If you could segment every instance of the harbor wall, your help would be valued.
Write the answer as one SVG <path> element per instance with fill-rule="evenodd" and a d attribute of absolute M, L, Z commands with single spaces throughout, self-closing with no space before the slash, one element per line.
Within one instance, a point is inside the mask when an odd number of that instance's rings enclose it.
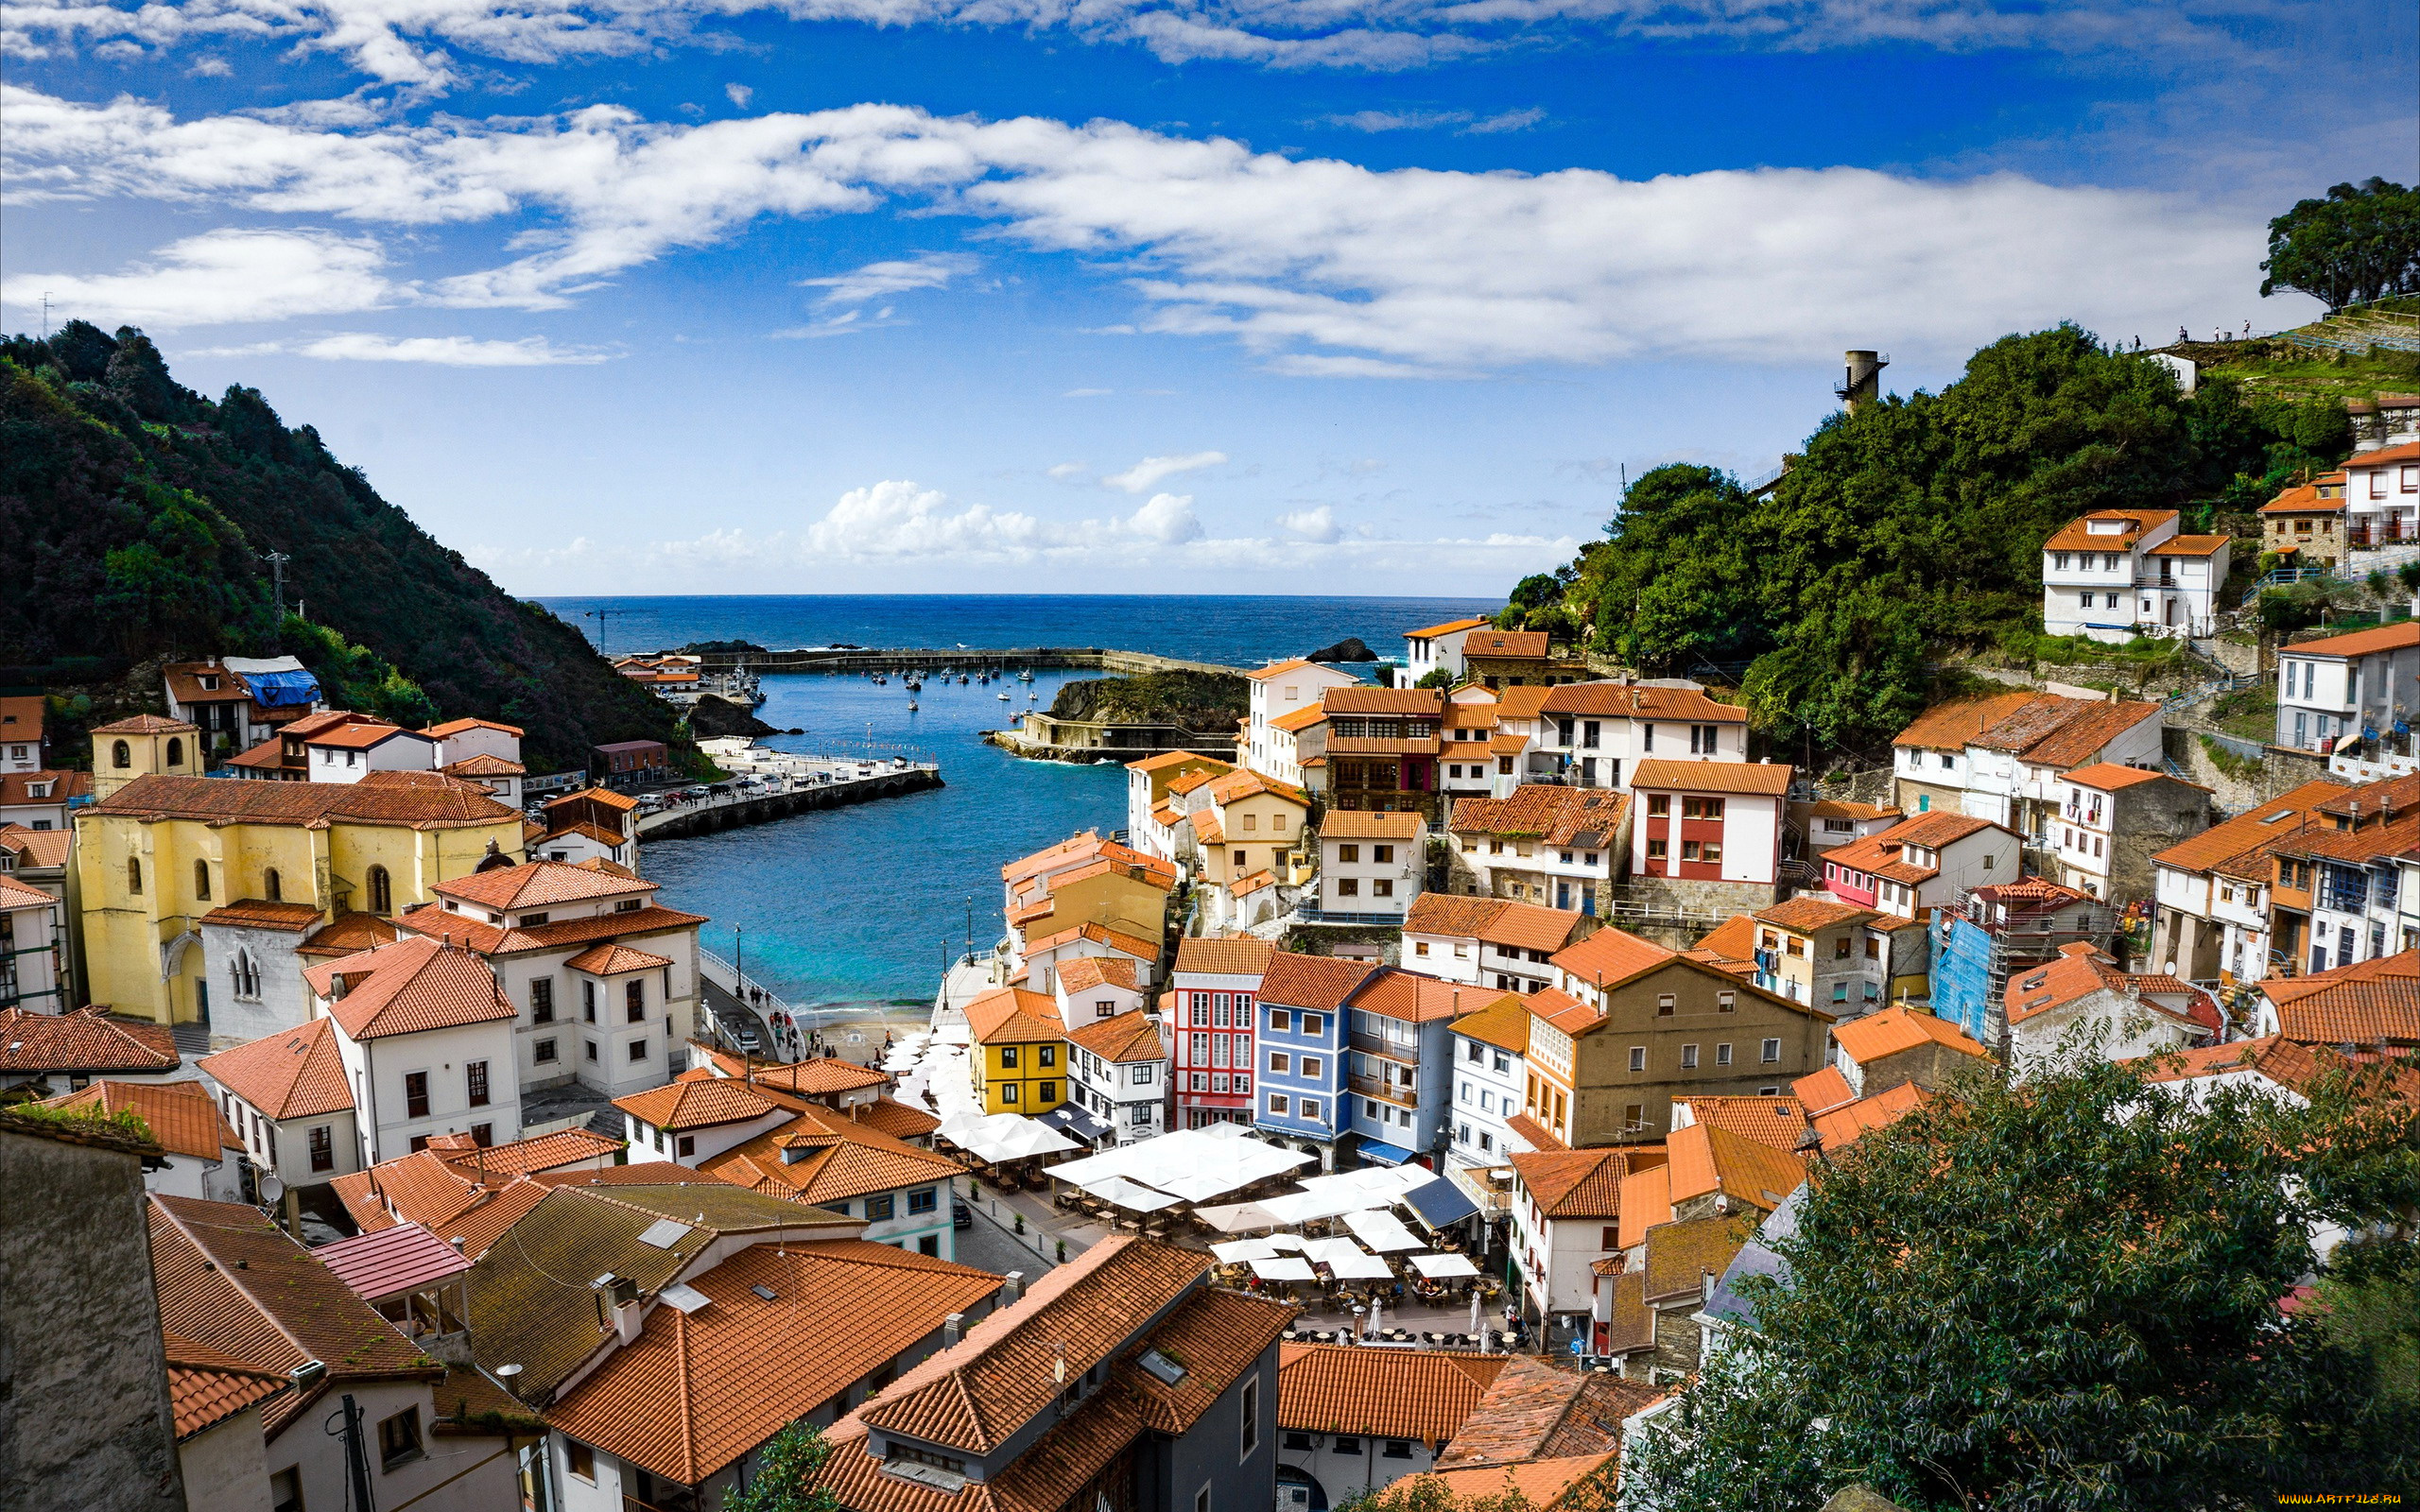
<path fill-rule="evenodd" d="M 756 674 L 938 671 L 944 666 L 962 671 L 997 671 L 1070 669 L 1101 671 L 1116 675 L 1139 675 L 1175 670 L 1240 675 L 1247 669 L 1208 662 L 1167 658 L 1148 653 L 1098 647 L 918 648 L 801 648 L 752 653 L 715 652 L 701 655 L 701 666 L 710 671 L 744 666 Z"/>
<path fill-rule="evenodd" d="M 642 841 L 701 834 L 734 827 L 772 821 L 804 812 L 851 804 L 944 786 L 937 765 L 921 765 L 908 769 L 770 794 L 740 796 L 708 804 L 690 805 L 640 818 L 637 831 Z"/>

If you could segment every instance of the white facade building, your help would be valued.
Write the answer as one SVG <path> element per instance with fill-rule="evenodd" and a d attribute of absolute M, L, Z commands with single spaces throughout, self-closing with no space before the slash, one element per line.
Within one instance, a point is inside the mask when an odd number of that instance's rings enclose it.
<path fill-rule="evenodd" d="M 2287 644 L 2278 651 L 2275 744 L 2300 749 L 2332 752 L 2366 737 L 2396 737 L 2420 707 L 2420 620 L 2405 622 Z"/>
<path fill-rule="evenodd" d="M 1124 1144 L 1167 1133 L 1171 1089 L 1168 1052 L 1158 1025 L 1139 1010 L 1109 1018 L 1068 1022 L 1070 1099 L 1109 1127 L 1114 1143 Z"/>
<path fill-rule="evenodd" d="M 1319 832 L 1320 874 L 1317 880 L 1318 906 L 1322 913 L 1368 915 L 1400 920 L 1421 895 L 1426 872 L 1427 825 L 1418 813 L 1379 813 L 1336 810 L 1326 814 Z"/>
<path fill-rule="evenodd" d="M 1299 713 L 1304 708 L 1319 706 L 1327 689 L 1358 685 L 1358 679 L 1329 665 L 1296 659 L 1276 662 L 1244 674 L 1251 684 L 1249 711 L 1244 729 L 1245 745 L 1239 751 L 1245 765 L 1266 776 L 1299 785 L 1299 776 L 1289 779 L 1271 769 L 1274 755 L 1269 736 L 1270 722 L 1280 716 Z"/>
<path fill-rule="evenodd" d="M 2180 535 L 2178 511 L 2104 509 L 2092 512 L 2052 535 L 2043 547 L 2044 619 L 2047 632 L 2119 643 L 2140 635 L 2199 635 L 2212 632 L 2230 562 L 2231 537 Z"/>
<path fill-rule="evenodd" d="M 2344 490 L 2348 545 L 2362 546 L 2420 540 L 2420 443 L 2407 443 L 2357 453 L 2345 465 L 2346 485 Z"/>
<path fill-rule="evenodd" d="M 485 960 L 471 952 L 413 936 L 372 951 L 315 966 L 304 972 L 319 1013 L 336 1023 L 335 1044 L 355 1112 L 355 1131 L 362 1165 L 408 1154 L 437 1134 L 468 1133 L 481 1144 L 508 1143 L 520 1137 L 520 1087 L 514 1075 L 513 1023 L 517 1014 Z"/>
<path fill-rule="evenodd" d="M 1443 671 L 1453 682 L 1461 680 L 1466 671 L 1461 646 L 1469 631 L 1488 625 L 1485 619 L 1464 618 L 1405 632 L 1406 659 L 1403 680 L 1407 684 L 1415 684 L 1434 672 Z"/>
<path fill-rule="evenodd" d="M 1495 1004 L 1457 1020 L 1452 1026 L 1454 1097 L 1448 1151 L 1450 1166 L 1479 1171 L 1504 1168 L 1512 1155 L 1530 1151 L 1533 1146 L 1512 1128 L 1511 1120 L 1523 1115 L 1527 1094 L 1528 1053 L 1532 1015 L 1518 998 L 1509 994 Z M 1465 1190 L 1477 1197 L 1476 1183 L 1466 1181 Z"/>
<path fill-rule="evenodd" d="M 301 1027 L 253 1040 L 203 1058 L 196 1064 L 243 1146 L 243 1158 L 255 1171 L 272 1174 L 290 1189 L 321 1184 L 366 1168 L 347 1072 L 337 1046 L 337 1028 L 332 1019 L 318 1018 Z"/>

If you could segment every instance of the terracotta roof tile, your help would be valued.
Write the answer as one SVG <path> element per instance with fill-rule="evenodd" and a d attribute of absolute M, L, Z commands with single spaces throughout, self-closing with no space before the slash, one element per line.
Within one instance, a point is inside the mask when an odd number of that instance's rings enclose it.
<path fill-rule="evenodd" d="M 1087 922 L 1025 941 L 1025 954 L 1030 956 L 1080 938 L 1112 947 L 1142 962 L 1156 964 L 1161 951 L 1153 941 L 1094 922 Z"/>
<path fill-rule="evenodd" d="M 666 1130 L 679 1131 L 749 1122 L 780 1110 L 782 1106 L 746 1082 L 727 1077 L 694 1080 L 680 1080 L 614 1100 L 613 1106 L 647 1125 Z"/>
<path fill-rule="evenodd" d="M 1425 890 L 1415 898 L 1405 917 L 1403 933 L 1477 939 L 1481 930 L 1490 924 L 1511 905 L 1508 900 L 1466 896 Z"/>
<path fill-rule="evenodd" d="M 314 992 L 330 1001 L 326 1010 L 349 1038 L 358 1040 L 516 1018 L 518 1010 L 504 997 L 493 970 L 477 955 L 416 936 L 367 952 L 306 968 L 303 977 Z"/>
<path fill-rule="evenodd" d="M 604 942 L 592 947 L 571 957 L 565 964 L 568 969 L 598 976 L 610 976 L 662 969 L 673 964 L 668 957 L 638 950 L 614 942 Z"/>
<path fill-rule="evenodd" d="M 1811 1123 L 1824 1151 L 1830 1152 L 1844 1148 L 1865 1133 L 1889 1125 L 1929 1099 L 1931 1094 L 1913 1082 L 1907 1082 L 1877 1094 L 1834 1108 L 1815 1116 Z"/>
<path fill-rule="evenodd" d="M 163 1331 L 175 1435 L 181 1440 L 187 1439 L 287 1390 L 293 1384 L 284 1373 L 253 1365 L 177 1332 Z"/>
<path fill-rule="evenodd" d="M 1856 1093 L 1841 1072 L 1835 1066 L 1827 1067 L 1791 1082 L 1791 1093 L 1809 1116 L 1816 1115 L 1845 1105 L 1856 1099 Z"/>
<path fill-rule="evenodd" d="M 1745 724 L 1748 713 L 1744 708 L 1717 701 L 1699 689 L 1657 687 L 1635 683 L 1595 681 L 1561 685 L 1546 690 L 1539 710 L 1547 714 L 1648 719 L 1677 722 Z"/>
<path fill-rule="evenodd" d="M 1454 833 L 1537 838 L 1550 845 L 1602 849 L 1612 847 L 1629 804 L 1628 795 L 1608 790 L 1534 783 L 1519 785 L 1508 799 L 1461 798 L 1454 802 L 1449 827 Z"/>
<path fill-rule="evenodd" d="M 1175 970 L 1180 972 L 1259 977 L 1265 973 L 1276 950 L 1272 942 L 1249 936 L 1182 938 L 1177 947 Z"/>
<path fill-rule="evenodd" d="M 1384 813 L 1349 810 L 1332 810 L 1321 821 L 1319 835 L 1322 840 L 1379 840 L 1409 841 L 1417 837 L 1425 828 L 1426 821 L 1419 814 L 1410 812 Z"/>
<path fill-rule="evenodd" d="M 1610 926 L 1599 929 L 1587 938 L 1554 954 L 1551 963 L 1570 974 L 1607 988 L 1645 972 L 1676 961 L 1676 954 L 1629 933 Z"/>
<path fill-rule="evenodd" d="M 1720 793 L 1779 798 L 1787 793 L 1794 774 L 1794 766 L 1766 763 L 1724 762 L 1703 758 L 1695 760 L 1650 759 L 1637 762 L 1631 778 L 1632 788 Z"/>
<path fill-rule="evenodd" d="M 0 849 L 13 850 L 36 868 L 46 868 L 63 867 L 68 857 L 74 833 L 72 830 L 35 831 L 18 823 L 0 824 Z"/>
<path fill-rule="evenodd" d="M 471 1261 L 442 1239 L 416 1224 L 404 1223 L 320 1246 L 313 1252 L 352 1292 L 373 1304 L 395 1296 L 441 1284 L 470 1269 Z"/>
<path fill-rule="evenodd" d="M 1929 1014 L 1918 1014 L 1902 1005 L 1897 1005 L 1837 1025 L 1832 1033 L 1843 1057 L 1862 1066 L 1931 1041 L 1978 1057 L 1988 1058 L 1989 1053 L 1955 1023 Z"/>
<path fill-rule="evenodd" d="M 1313 1344 L 1287 1344 L 1280 1351 L 1278 1424 L 1284 1430 L 1414 1439 L 1436 1445 L 1451 1439 L 1504 1367 L 1506 1356 L 1445 1351 L 1409 1351 Z"/>
<path fill-rule="evenodd" d="M 1811 934 L 1825 929 L 1864 922 L 1877 917 L 1875 911 L 1841 902 L 1826 897 L 1805 895 L 1789 900 L 1754 914 L 1754 921 L 1799 933 Z"/>
<path fill-rule="evenodd" d="M 2259 988 L 2275 1008 L 2284 1037 L 2296 1042 L 2355 1045 L 2420 1044 L 2420 952 L 2407 952 L 2303 977 L 2263 979 Z"/>
<path fill-rule="evenodd" d="M 1685 1105 L 1691 1111 L 1694 1123 L 1723 1128 L 1776 1149 L 1792 1151 L 1809 1125 L 1806 1108 L 1796 1096 L 1759 1096 L 1739 1095 L 1675 1097 L 1675 1107 Z"/>
<path fill-rule="evenodd" d="M 1493 1484 L 1482 1482 L 1472 1489 L 1501 1490 L 1502 1467 L 1521 1468 L 1541 1461 L 1574 1455 L 1601 1456 L 1618 1450 L 1622 1420 L 1668 1394 L 1668 1388 L 1626 1381 L 1612 1375 L 1561 1369 L 1531 1356 L 1511 1356 L 1437 1464 L 1442 1472 L 1497 1477 Z"/>
<path fill-rule="evenodd" d="M 400 935 L 393 920 L 377 915 L 351 911 L 338 913 L 334 919 L 315 930 L 294 947 L 295 954 L 323 958 L 349 955 L 374 949 L 396 939 Z"/>
<path fill-rule="evenodd" d="M 1569 1150 L 1569 1145 L 1525 1112 L 1508 1117 L 1507 1127 L 1516 1137 L 1538 1152 L 1560 1152 Z"/>
<path fill-rule="evenodd" d="M 1276 951 L 1270 958 L 1258 991 L 1262 1002 L 1288 1007 L 1335 1011 L 1376 968 L 1373 965 L 1332 956 L 1312 956 Z"/>
<path fill-rule="evenodd" d="M 2324 638 L 2290 643 L 2280 648 L 2285 655 L 2349 658 L 2420 645 L 2420 621 L 2406 621 Z"/>
<path fill-rule="evenodd" d="M 1727 960 L 1752 961 L 1754 949 L 1754 919 L 1751 915 L 1743 913 L 1734 915 L 1697 941 L 1695 949 Z"/>
<path fill-rule="evenodd" d="M 1760 1215 L 1734 1214 L 1667 1223 L 1650 1228 L 1643 1238 L 1646 1246 L 1643 1299 L 1651 1304 L 1702 1295 L 1703 1276 L 1721 1277 L 1733 1258 L 1754 1234 Z"/>
<path fill-rule="evenodd" d="M 1428 640 L 1461 631 L 1465 631 L 1484 627 L 1488 624 L 1488 620 L 1474 618 L 1463 618 L 1449 621 L 1404 632 L 1403 638 L 1409 640 Z"/>
<path fill-rule="evenodd" d="M 816 1105 L 793 1104 L 794 1117 L 704 1163 L 706 1172 L 731 1183 L 810 1205 L 845 1202 L 865 1194 L 951 1180 L 961 1169 L 955 1161 L 890 1136 L 864 1121 Z"/>
<path fill-rule="evenodd" d="M 1546 660 L 1549 655 L 1550 645 L 1548 633 L 1544 631 L 1505 631 L 1490 629 L 1474 629 L 1465 636 L 1462 647 L 1464 658 Z"/>
<path fill-rule="evenodd" d="M 1067 1032 L 1067 1039 L 1109 1062 L 1122 1063 L 1167 1059 L 1167 1052 L 1158 1029 L 1149 1015 L 1140 1010 L 1132 1010 L 1105 1020 L 1096 1020 L 1080 1023 Z"/>
<path fill-rule="evenodd" d="M 150 1130 L 153 1142 L 169 1153 L 213 1162 L 220 1161 L 228 1150 L 241 1150 L 244 1144 L 201 1084 L 192 1080 L 143 1083 L 102 1080 L 61 1097 L 48 1100 L 43 1106 L 61 1108 L 95 1108 L 106 1115 L 131 1113 L 142 1118 Z"/>
<path fill-rule="evenodd" d="M 202 917 L 200 923 L 227 927 L 268 929 L 289 933 L 307 933 L 322 923 L 323 914 L 317 906 L 305 903 L 272 902 L 256 899 L 243 899 L 214 909 Z"/>
<path fill-rule="evenodd" d="M 1716 1125 L 1696 1125 L 1672 1131 L 1667 1142 L 1672 1172 L 1669 1198 L 1675 1206 L 1696 1196 L 1718 1193 L 1770 1212 L 1805 1179 L 1805 1161 L 1798 1156 Z"/>
<path fill-rule="evenodd" d="M 683 1486 L 702 1484 L 792 1421 L 820 1407 L 940 1327 L 947 1315 L 971 1310 L 1000 1288 L 1000 1279 L 975 1269 L 860 1240 L 751 1246 L 684 1282 L 708 1299 L 694 1313 L 661 1304 L 650 1309 L 638 1342 L 620 1348 L 544 1414 L 552 1428 Z"/>
<path fill-rule="evenodd" d="M 1661 1146 L 1626 1146 L 1622 1147 L 1552 1151 L 1545 1150 L 1510 1156 L 1510 1161 L 1545 1215 L 1550 1219 L 1610 1219 L 1618 1215 L 1620 1180 L 1634 1169 L 1662 1161 L 1665 1152 Z"/>
<path fill-rule="evenodd" d="M 395 920 L 402 929 L 487 955 L 507 954 L 606 939 L 643 936 L 660 931 L 683 929 L 705 922 L 705 917 L 651 904 L 638 909 L 556 920 L 541 925 L 492 925 L 432 902 L 407 911 Z"/>
<path fill-rule="evenodd" d="M 141 776 L 94 806 L 94 812 L 138 816 L 312 827 L 337 821 L 429 830 L 521 823 L 522 815 L 479 788 L 431 771 L 376 771 L 353 783 L 242 781 L 158 775 Z"/>
<path fill-rule="evenodd" d="M 432 892 L 499 911 L 545 907 L 550 905 L 656 891 L 654 883 L 636 883 L 567 863 L 534 861 L 516 866 L 498 868 L 432 885 Z"/>
<path fill-rule="evenodd" d="M 1055 999 L 1050 996 L 1015 988 L 1000 988 L 977 996 L 962 1007 L 975 1041 L 985 1044 L 1001 1043 L 1048 1042 L 1065 1039 L 1065 1027 L 1060 1019 Z"/>
<path fill-rule="evenodd" d="M 197 727 L 187 722 L 146 713 L 90 729 L 91 735 L 176 733 L 198 733 Z"/>
<path fill-rule="evenodd" d="M 1527 1056 L 1532 1017 L 1517 994 L 1507 993 L 1493 1004 L 1456 1020 L 1451 1026 L 1452 1033 Z"/>
<path fill-rule="evenodd" d="M 1625 1251 L 1643 1242 L 1647 1228 L 1671 1220 L 1672 1170 L 1668 1160 L 1624 1176 L 1618 1193 L 1618 1243 Z"/>
<path fill-rule="evenodd" d="M 318 1017 L 300 1028 L 270 1035 L 201 1058 L 196 1063 L 199 1070 L 268 1118 L 283 1121 L 349 1110 L 354 1107 L 331 1021 Z"/>
<path fill-rule="evenodd" d="M 1059 983 L 1070 994 L 1106 986 L 1133 989 L 1137 987 L 1135 960 L 1122 956 L 1081 956 L 1062 965 L 1059 970 Z"/>
<path fill-rule="evenodd" d="M 182 1060 L 168 1026 L 110 1016 L 104 1007 L 97 1005 L 72 1013 L 55 1015 L 14 1008 L 0 1008 L 0 1073 L 26 1074 L 56 1071 L 85 1074 L 158 1073 L 176 1069 Z"/>

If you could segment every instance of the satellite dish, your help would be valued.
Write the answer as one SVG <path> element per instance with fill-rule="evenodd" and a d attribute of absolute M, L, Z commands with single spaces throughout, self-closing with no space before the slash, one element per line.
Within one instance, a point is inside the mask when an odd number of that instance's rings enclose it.
<path fill-rule="evenodd" d="M 286 1191 L 286 1184 L 274 1172 L 263 1170 L 256 1176 L 256 1189 L 264 1205 L 273 1205 L 281 1201 Z"/>

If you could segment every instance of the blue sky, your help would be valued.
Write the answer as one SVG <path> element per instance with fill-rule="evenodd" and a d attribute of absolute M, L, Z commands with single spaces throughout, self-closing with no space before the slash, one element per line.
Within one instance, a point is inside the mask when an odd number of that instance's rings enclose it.
<path fill-rule="evenodd" d="M 12 330 L 71 316 L 144 325 L 193 386 L 256 385 L 292 423 L 309 422 L 424 525 L 518 593 L 935 591 L 1496 593 L 1599 529 L 1626 474 L 1678 458 L 1760 474 L 1824 416 L 1844 346 L 1888 350 L 1893 387 L 1939 387 L 1983 340 L 2071 318 L 2117 340 L 2298 323 L 2312 304 L 2256 296 L 2266 218 L 2342 179 L 2420 177 L 2420 2 L 2051 0 L 44 0 L 8 7 L 0 301 Z"/>

